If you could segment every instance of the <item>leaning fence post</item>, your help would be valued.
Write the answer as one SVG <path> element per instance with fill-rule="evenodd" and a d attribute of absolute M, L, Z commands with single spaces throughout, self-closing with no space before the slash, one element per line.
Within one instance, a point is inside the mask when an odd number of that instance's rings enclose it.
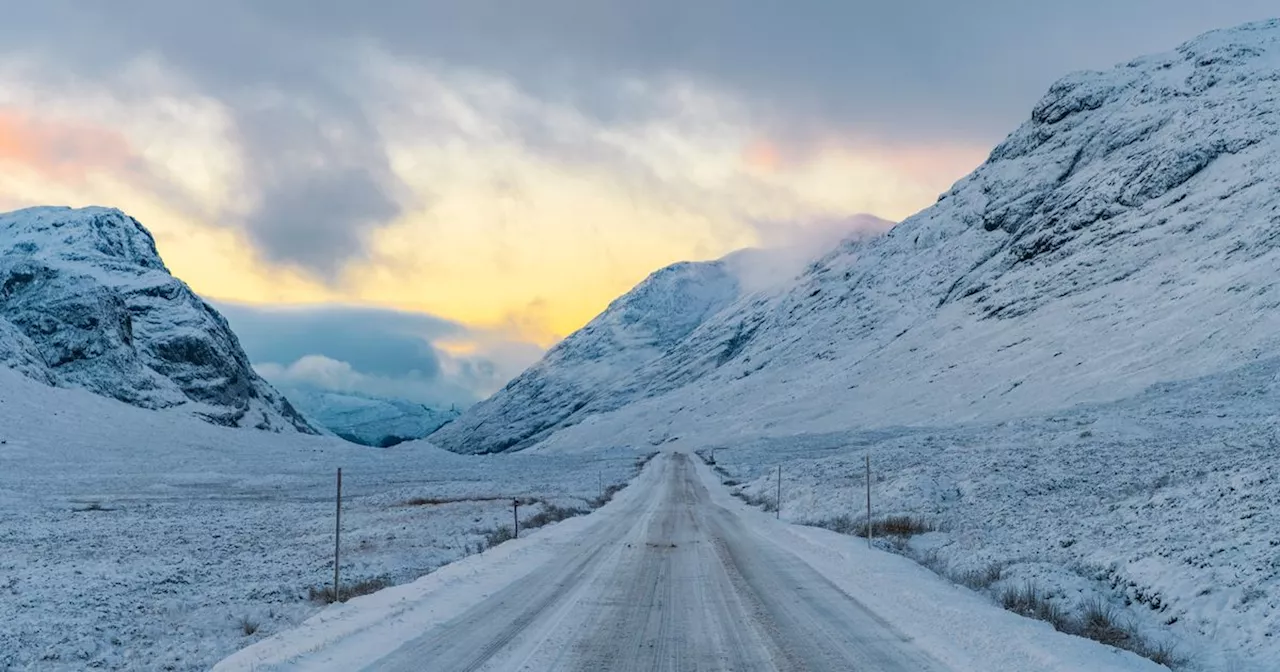
<path fill-rule="evenodd" d="M 513 537 L 518 539 L 519 531 L 518 511 L 519 503 L 519 499 L 513 499 Z"/>
<path fill-rule="evenodd" d="M 342 468 L 337 468 L 337 483 L 336 506 L 335 529 L 334 570 L 333 591 L 334 602 L 340 602 L 340 544 L 341 522 L 342 476 Z"/>

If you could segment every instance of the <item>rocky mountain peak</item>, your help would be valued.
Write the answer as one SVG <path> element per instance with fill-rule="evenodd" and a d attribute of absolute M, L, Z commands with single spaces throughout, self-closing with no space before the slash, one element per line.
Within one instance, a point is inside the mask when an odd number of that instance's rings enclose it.
<path fill-rule="evenodd" d="M 254 373 L 234 334 L 219 313 L 166 270 L 150 233 L 137 221 L 116 209 L 39 207 L 0 214 L 0 362 L 45 383 L 82 388 L 145 408 L 183 409 L 215 423 L 279 431 L 316 432 L 279 393 Z"/>

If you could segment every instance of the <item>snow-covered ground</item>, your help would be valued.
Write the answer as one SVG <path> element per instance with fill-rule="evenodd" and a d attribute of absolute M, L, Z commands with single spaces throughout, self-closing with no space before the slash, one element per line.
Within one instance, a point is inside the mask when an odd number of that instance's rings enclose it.
<path fill-rule="evenodd" d="M 865 514 L 864 455 L 872 455 L 875 515 L 911 515 L 939 525 L 944 531 L 917 536 L 904 552 L 952 574 L 1002 564 L 1002 579 L 993 590 L 1034 582 L 1070 611 L 1099 596 L 1119 608 L 1154 640 L 1172 642 L 1189 669 L 1243 672 L 1280 670 L 1280 481 L 1280 428 L 1280 360 L 1270 360 L 1225 374 L 1184 383 L 1160 385 L 1133 399 L 1007 422 L 938 428 L 906 428 L 779 437 L 719 446 L 713 455 L 726 480 L 743 482 L 747 494 L 773 501 L 777 465 L 783 465 L 782 518 L 797 523 Z"/>
<path fill-rule="evenodd" d="M 627 481 L 636 471 L 636 453 L 608 450 L 577 456 L 458 456 L 415 441 L 386 450 L 361 447 L 337 439 L 220 428 L 194 419 L 180 411 L 146 411 L 82 391 L 51 388 L 0 367 L 0 657 L 0 670 L 166 669 L 200 670 L 244 646 L 300 622 L 323 606 L 308 600 L 308 589 L 324 587 L 332 578 L 334 469 L 344 467 L 343 574 L 350 581 L 383 577 L 395 583 L 411 580 L 475 549 L 490 529 L 510 524 L 512 496 L 582 507 L 604 486 Z M 403 506 L 413 498 L 458 498 L 462 502 L 425 506 Z M 522 519 L 539 511 L 539 504 L 522 507 Z M 243 621 L 258 625 L 255 634 L 245 635 Z"/>

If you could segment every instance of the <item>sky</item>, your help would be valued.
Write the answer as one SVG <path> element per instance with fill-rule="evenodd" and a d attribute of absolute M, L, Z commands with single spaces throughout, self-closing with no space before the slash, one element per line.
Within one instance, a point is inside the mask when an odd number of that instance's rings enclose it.
<path fill-rule="evenodd" d="M 897 2 L 786 0 L 386 0 L 364 3 L 333 0 L 45 0 L 7 5 L 0 40 L 0 207 L 97 204 L 120 207 L 151 229 L 170 269 L 226 312 L 256 364 L 271 380 L 447 403 L 469 403 L 488 395 L 653 270 L 677 260 L 714 258 L 741 247 L 799 242 L 863 212 L 896 222 L 927 206 L 1021 122 L 1052 81 L 1073 70 L 1105 68 L 1138 55 L 1167 50 L 1203 31 L 1279 14 L 1273 3 L 1249 0 L 1079 0 L 1071 2 L 901 0 Z"/>

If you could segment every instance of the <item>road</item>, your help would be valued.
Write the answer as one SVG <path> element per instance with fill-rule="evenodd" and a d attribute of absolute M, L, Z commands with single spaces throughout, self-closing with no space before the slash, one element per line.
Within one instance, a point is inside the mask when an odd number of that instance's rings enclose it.
<path fill-rule="evenodd" d="M 626 510 L 604 517 L 586 529 L 571 550 L 366 666 L 366 670 L 462 672 L 489 670 L 650 671 L 791 671 L 928 672 L 946 669 L 914 646 L 911 641 L 768 535 L 768 529 L 745 521 L 742 514 L 714 503 L 699 468 L 687 454 L 663 454 L 650 468 L 661 472 L 648 497 L 628 497 Z"/>

